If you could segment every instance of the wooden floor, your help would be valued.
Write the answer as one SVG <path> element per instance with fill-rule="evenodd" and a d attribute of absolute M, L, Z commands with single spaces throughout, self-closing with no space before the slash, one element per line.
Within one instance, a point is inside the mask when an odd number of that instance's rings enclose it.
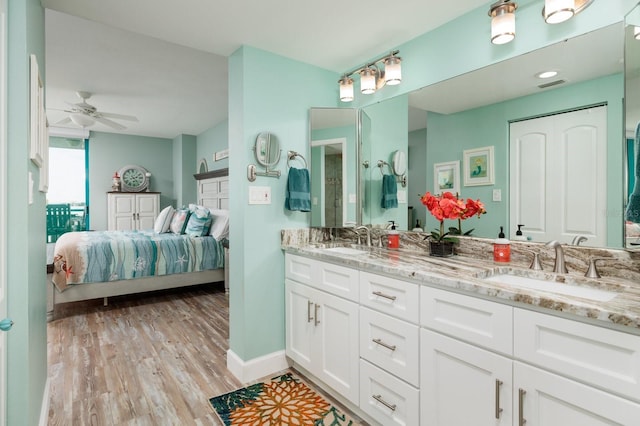
<path fill-rule="evenodd" d="M 170 290 L 151 294 L 110 298 L 108 307 L 102 307 L 102 300 L 56 305 L 55 320 L 48 324 L 48 357 L 51 398 L 49 416 L 49 425 L 220 425 L 207 399 L 243 386 L 226 370 L 226 352 L 228 348 L 228 301 L 222 282 L 213 286 L 196 286 L 188 289 Z"/>

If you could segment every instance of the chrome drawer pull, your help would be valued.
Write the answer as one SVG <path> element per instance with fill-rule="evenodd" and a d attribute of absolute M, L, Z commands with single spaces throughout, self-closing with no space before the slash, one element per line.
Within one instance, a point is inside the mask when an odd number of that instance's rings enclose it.
<path fill-rule="evenodd" d="M 383 400 L 381 395 L 372 395 L 372 396 L 375 400 L 379 402 L 391 410 L 394 411 L 396 410 L 396 406 L 395 404 L 391 404 Z"/>
<path fill-rule="evenodd" d="M 396 345 L 390 345 L 386 343 L 385 343 L 380 339 L 372 339 L 373 342 L 386 348 L 392 351 L 395 351 L 396 349 Z"/>
<path fill-rule="evenodd" d="M 315 304 L 314 315 L 315 316 L 314 325 L 317 326 L 320 322 L 318 318 L 318 309 L 321 307 L 317 304 Z"/>
<path fill-rule="evenodd" d="M 311 307 L 313 304 L 313 302 L 312 301 L 308 301 L 308 307 L 307 311 L 308 317 L 308 323 L 312 321 L 313 319 L 313 317 L 311 315 Z"/>
<path fill-rule="evenodd" d="M 523 426 L 526 424 L 526 420 L 524 417 L 523 409 L 524 401 L 524 396 L 526 393 L 526 391 L 520 388 L 519 391 L 518 404 L 519 416 L 519 420 L 518 424 L 519 426 Z"/>
<path fill-rule="evenodd" d="M 495 418 L 499 420 L 501 414 L 503 410 L 500 406 L 500 388 L 503 383 L 503 382 L 497 379 L 496 378 L 495 385 Z"/>
<path fill-rule="evenodd" d="M 396 296 L 392 296 L 381 293 L 383 292 L 378 291 L 374 291 L 373 294 L 377 296 L 385 298 L 390 300 L 395 301 L 397 297 Z"/>

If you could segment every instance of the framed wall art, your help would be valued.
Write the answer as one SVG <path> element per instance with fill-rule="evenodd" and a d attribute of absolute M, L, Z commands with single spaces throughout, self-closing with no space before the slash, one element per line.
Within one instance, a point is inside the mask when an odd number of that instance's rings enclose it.
<path fill-rule="evenodd" d="M 460 192 L 460 161 L 451 161 L 453 162 L 434 163 L 434 194 L 440 194 L 446 192 L 450 192 L 455 194 Z"/>
<path fill-rule="evenodd" d="M 489 146 L 480 148 L 467 150 L 463 150 L 463 180 L 464 186 L 471 186 L 490 185 L 494 184 L 494 146 Z"/>

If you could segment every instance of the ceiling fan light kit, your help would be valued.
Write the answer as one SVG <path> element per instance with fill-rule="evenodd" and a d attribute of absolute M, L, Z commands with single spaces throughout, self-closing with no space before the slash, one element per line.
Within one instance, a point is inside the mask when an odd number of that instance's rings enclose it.
<path fill-rule="evenodd" d="M 75 103 L 66 102 L 70 106 L 70 110 L 63 110 L 70 115 L 55 124 L 62 125 L 72 123 L 84 129 L 92 126 L 97 122 L 116 130 L 124 130 L 127 128 L 113 120 L 124 120 L 138 123 L 138 119 L 134 116 L 119 114 L 104 112 L 99 111 L 96 107 L 86 102 L 93 95 L 85 91 L 77 91 L 76 94 L 81 100 L 81 102 Z"/>

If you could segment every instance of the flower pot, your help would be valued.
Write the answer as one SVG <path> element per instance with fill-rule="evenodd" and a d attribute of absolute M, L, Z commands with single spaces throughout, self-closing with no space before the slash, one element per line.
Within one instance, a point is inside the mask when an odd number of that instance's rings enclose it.
<path fill-rule="evenodd" d="M 443 241 L 439 242 L 435 241 L 429 241 L 430 249 L 430 255 L 437 257 L 450 257 L 454 255 L 454 247 L 455 243 L 451 241 Z"/>

